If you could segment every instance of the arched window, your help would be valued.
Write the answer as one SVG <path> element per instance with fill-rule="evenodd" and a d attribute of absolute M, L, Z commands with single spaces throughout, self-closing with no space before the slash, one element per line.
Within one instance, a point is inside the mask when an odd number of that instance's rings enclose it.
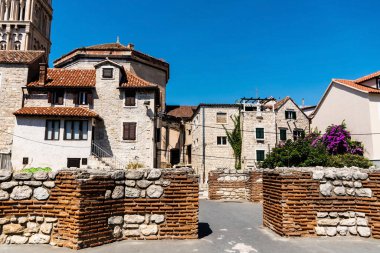
<path fill-rule="evenodd" d="M 0 41 L 0 50 L 6 50 L 6 41 Z"/>
<path fill-rule="evenodd" d="M 21 42 L 20 41 L 16 41 L 14 44 L 14 50 L 21 50 Z"/>

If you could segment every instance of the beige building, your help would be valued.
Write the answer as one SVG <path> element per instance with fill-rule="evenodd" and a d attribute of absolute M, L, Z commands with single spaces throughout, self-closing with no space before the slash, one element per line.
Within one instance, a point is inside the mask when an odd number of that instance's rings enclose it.
<path fill-rule="evenodd" d="M 372 74 L 353 80 L 337 79 L 333 79 L 320 101 L 312 115 L 312 128 L 316 128 L 321 131 L 323 131 L 332 124 L 339 124 L 345 121 L 348 129 L 352 134 L 352 139 L 363 142 L 365 149 L 365 156 L 372 160 L 376 165 L 380 165 L 380 75 L 380 71 Z"/>
<path fill-rule="evenodd" d="M 4 154 L 2 160 L 9 166 L 10 154 L 13 168 L 17 170 L 27 167 L 50 167 L 54 169 L 65 167 L 74 167 L 101 166 L 111 168 L 123 168 L 129 164 L 138 163 L 145 167 L 156 167 L 157 140 L 155 134 L 161 123 L 157 114 L 165 103 L 166 77 L 162 79 L 162 75 L 169 72 L 167 63 L 141 53 L 141 59 L 136 55 L 130 56 L 135 50 L 117 43 L 93 46 L 90 55 L 83 55 L 80 60 L 97 55 L 96 60 L 92 58 L 91 66 L 75 64 L 76 57 L 65 59 L 77 68 L 60 63 L 60 68 L 46 68 L 44 52 L 22 51 L 5 51 L 0 56 L 1 95 L 4 99 L 0 103 L 2 125 L 0 131 L 2 138 L 1 149 Z M 146 75 L 152 80 L 161 81 L 161 84 L 150 82 L 137 75 L 135 70 L 128 61 L 138 65 L 138 71 L 144 73 L 143 69 L 146 64 Z M 119 52 L 118 63 L 111 59 L 114 55 L 113 49 Z M 159 68 L 153 68 L 154 65 L 159 65 Z M 162 71 L 164 65 L 167 69 Z"/>

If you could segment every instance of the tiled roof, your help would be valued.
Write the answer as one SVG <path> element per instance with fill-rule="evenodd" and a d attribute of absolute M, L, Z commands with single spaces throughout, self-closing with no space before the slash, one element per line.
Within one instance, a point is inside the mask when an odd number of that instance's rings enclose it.
<path fill-rule="evenodd" d="M 274 108 L 276 110 L 283 106 L 290 98 L 289 96 L 285 97 L 284 99 L 280 100 L 275 103 Z"/>
<path fill-rule="evenodd" d="M 42 87 L 86 87 L 88 88 L 95 87 L 96 83 L 96 71 L 91 69 L 92 70 L 84 69 L 48 69 L 47 74 L 47 83 Z M 29 87 L 41 87 L 37 80 L 26 85 Z"/>
<path fill-rule="evenodd" d="M 179 118 L 190 118 L 194 115 L 193 114 L 197 108 L 196 106 L 169 106 L 171 105 L 167 106 L 167 115 Z"/>
<path fill-rule="evenodd" d="M 46 53 L 43 51 L 0 51 L 0 63 L 7 64 L 29 64 L 33 62 L 43 56 Z"/>
<path fill-rule="evenodd" d="M 98 114 L 88 109 L 79 107 L 24 107 L 15 112 L 14 111 L 14 115 L 19 116 L 43 116 L 64 117 L 98 117 Z"/>
<path fill-rule="evenodd" d="M 154 88 L 158 87 L 157 85 L 149 82 L 141 78 L 129 71 L 126 71 L 126 79 L 121 83 L 120 87 L 125 88 Z"/>
<path fill-rule="evenodd" d="M 380 90 L 366 86 L 360 84 L 355 81 L 342 79 L 333 79 L 334 82 L 339 83 L 345 86 L 353 88 L 367 93 L 375 93 L 380 94 Z"/>
<path fill-rule="evenodd" d="M 126 50 L 130 49 L 129 47 L 125 46 L 120 43 L 105 43 L 107 44 L 102 44 L 96 45 L 85 47 L 86 49 L 101 50 L 115 50 L 122 49 Z"/>
<path fill-rule="evenodd" d="M 355 80 L 354 81 L 354 82 L 359 83 L 361 83 L 376 77 L 380 76 L 380 71 L 376 71 L 378 72 L 373 73 L 357 79 Z"/>

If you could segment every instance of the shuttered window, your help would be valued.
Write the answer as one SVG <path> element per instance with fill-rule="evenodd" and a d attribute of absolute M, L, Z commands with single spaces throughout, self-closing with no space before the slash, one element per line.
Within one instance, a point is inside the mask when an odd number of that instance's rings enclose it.
<path fill-rule="evenodd" d="M 265 157 L 265 151 L 263 150 L 256 150 L 256 160 L 259 162 L 264 161 Z"/>
<path fill-rule="evenodd" d="M 93 95 L 91 91 L 80 91 L 82 92 L 73 93 L 73 103 L 76 105 L 93 105 Z"/>
<path fill-rule="evenodd" d="M 103 68 L 103 70 L 102 77 L 108 79 L 112 79 L 113 77 L 113 68 Z"/>
<path fill-rule="evenodd" d="M 136 91 L 132 90 L 126 90 L 125 93 L 125 106 L 135 106 L 136 104 Z"/>
<path fill-rule="evenodd" d="M 264 128 L 256 128 L 256 139 L 262 139 L 260 140 L 264 139 Z"/>
<path fill-rule="evenodd" d="M 61 91 L 48 92 L 48 103 L 59 105 L 63 105 L 64 103 L 64 90 L 59 90 Z"/>
<path fill-rule="evenodd" d="M 287 139 L 287 130 L 285 129 L 280 129 L 280 140 L 282 141 L 286 141 Z"/>
<path fill-rule="evenodd" d="M 285 118 L 287 119 L 291 119 L 296 120 L 296 112 L 294 111 L 285 111 Z"/>
<path fill-rule="evenodd" d="M 123 140 L 136 140 L 136 127 L 137 123 L 133 122 L 124 122 L 123 125 Z"/>

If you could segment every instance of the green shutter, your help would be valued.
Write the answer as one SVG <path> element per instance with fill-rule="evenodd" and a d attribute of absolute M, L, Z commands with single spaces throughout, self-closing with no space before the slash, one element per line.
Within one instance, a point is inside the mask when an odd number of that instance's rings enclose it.
<path fill-rule="evenodd" d="M 263 161 L 265 158 L 265 151 L 263 150 L 256 150 L 256 160 L 259 162 Z"/>
<path fill-rule="evenodd" d="M 282 141 L 286 141 L 287 137 L 287 130 L 285 129 L 280 129 L 280 140 Z"/>
<path fill-rule="evenodd" d="M 264 139 L 264 128 L 256 128 L 256 139 Z"/>

